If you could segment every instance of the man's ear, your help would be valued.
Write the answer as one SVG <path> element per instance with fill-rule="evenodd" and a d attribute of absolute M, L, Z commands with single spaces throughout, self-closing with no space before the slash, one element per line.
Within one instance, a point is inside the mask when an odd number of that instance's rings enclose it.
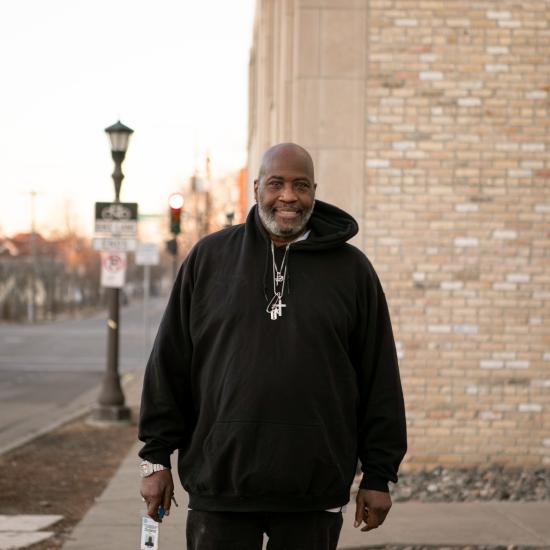
<path fill-rule="evenodd" d="M 254 181 L 254 197 L 256 202 L 258 202 L 258 195 L 257 197 L 258 191 L 259 181 L 260 180 L 256 179 Z"/>

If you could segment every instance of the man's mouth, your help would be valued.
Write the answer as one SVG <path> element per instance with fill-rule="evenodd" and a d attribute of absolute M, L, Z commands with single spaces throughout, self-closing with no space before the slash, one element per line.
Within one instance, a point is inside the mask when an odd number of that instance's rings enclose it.
<path fill-rule="evenodd" d="M 275 213 L 280 217 L 284 219 L 294 219 L 300 215 L 300 210 L 294 209 L 287 209 L 276 208 Z"/>

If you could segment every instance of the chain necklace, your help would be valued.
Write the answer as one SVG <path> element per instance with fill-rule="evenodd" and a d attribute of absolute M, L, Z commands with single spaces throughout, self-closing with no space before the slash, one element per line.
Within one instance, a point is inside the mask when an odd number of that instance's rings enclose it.
<path fill-rule="evenodd" d="M 270 316 L 271 320 L 276 320 L 281 317 L 283 312 L 282 308 L 287 306 L 282 301 L 286 279 L 287 269 L 287 258 L 290 244 L 286 245 L 284 254 L 280 268 L 277 265 L 275 258 L 275 251 L 273 242 L 271 242 L 272 263 L 273 283 L 273 289 L 274 295 L 267 305 L 266 311 Z"/>

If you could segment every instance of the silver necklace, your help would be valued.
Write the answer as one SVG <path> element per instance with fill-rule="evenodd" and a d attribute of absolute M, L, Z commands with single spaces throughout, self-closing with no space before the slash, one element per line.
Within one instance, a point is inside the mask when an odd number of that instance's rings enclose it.
<path fill-rule="evenodd" d="M 281 317 L 283 312 L 282 308 L 286 307 L 282 300 L 286 280 L 287 268 L 287 257 L 290 244 L 286 245 L 284 254 L 280 268 L 277 265 L 275 258 L 275 251 L 273 242 L 271 242 L 272 263 L 273 281 L 273 297 L 269 302 L 265 311 L 270 315 L 271 320 L 276 320 Z"/>

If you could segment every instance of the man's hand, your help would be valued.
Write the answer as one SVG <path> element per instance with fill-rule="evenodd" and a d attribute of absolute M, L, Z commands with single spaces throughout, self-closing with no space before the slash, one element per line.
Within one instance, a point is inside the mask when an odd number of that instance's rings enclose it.
<path fill-rule="evenodd" d="M 170 512 L 171 499 L 174 491 L 174 487 L 171 470 L 167 469 L 153 473 L 152 475 L 142 478 L 141 487 L 141 494 L 147 505 L 147 512 L 150 518 L 157 522 L 162 522 L 162 519 L 158 516 L 159 507 L 161 503 L 165 511 L 165 515 L 168 516 Z"/>
<path fill-rule="evenodd" d="M 379 527 L 384 521 L 392 505 L 391 498 L 389 493 L 375 490 L 359 489 L 356 499 L 356 510 L 354 527 L 359 527 L 364 520 L 365 525 L 360 531 L 367 531 Z"/>

